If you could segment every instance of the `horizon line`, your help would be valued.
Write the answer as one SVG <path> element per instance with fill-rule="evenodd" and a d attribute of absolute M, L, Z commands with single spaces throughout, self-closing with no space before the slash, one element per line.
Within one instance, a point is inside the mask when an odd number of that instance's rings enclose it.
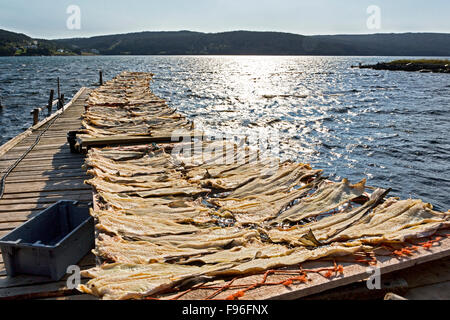
<path fill-rule="evenodd" d="M 187 32 L 203 34 L 219 34 L 237 32 L 267 33 L 272 33 L 289 34 L 308 37 L 321 36 L 348 36 L 369 35 L 406 34 L 446 34 L 450 35 L 450 32 L 424 31 L 415 31 L 393 32 L 385 32 L 363 33 L 352 33 L 320 34 L 306 34 L 282 31 L 274 31 L 268 30 L 264 31 L 260 30 L 250 30 L 240 29 L 224 31 L 214 32 L 209 32 L 189 30 L 185 29 L 175 30 L 152 30 L 134 31 L 119 33 L 110 33 L 93 35 L 64 37 L 63 38 L 57 37 L 53 38 L 37 37 L 30 36 L 25 32 L 17 31 L 0 27 L 0 30 L 21 34 L 29 37 L 33 39 L 49 40 L 52 41 L 56 40 L 77 39 L 86 39 L 90 38 L 111 36 L 118 35 L 136 34 L 143 33 L 170 33 Z"/>
<path fill-rule="evenodd" d="M 181 30 L 153 30 L 135 31 L 119 33 L 114 33 L 102 34 L 86 36 L 75 37 L 44 39 L 47 40 L 54 40 L 77 39 L 85 39 L 99 37 L 119 35 L 135 34 L 142 33 L 168 33 L 187 32 L 205 34 L 219 34 L 237 32 L 269 33 L 289 34 L 308 37 L 321 36 L 348 36 L 367 35 L 390 34 L 446 34 L 450 35 L 450 32 L 439 32 L 421 31 L 417 32 L 413 31 L 399 32 L 386 32 L 364 33 L 347 33 L 325 34 L 306 34 L 290 32 L 280 31 L 271 31 L 269 30 L 265 31 L 257 30 L 259 31 L 251 30 L 239 29 L 233 30 L 214 32 L 195 31 L 191 30 L 183 29 Z"/>

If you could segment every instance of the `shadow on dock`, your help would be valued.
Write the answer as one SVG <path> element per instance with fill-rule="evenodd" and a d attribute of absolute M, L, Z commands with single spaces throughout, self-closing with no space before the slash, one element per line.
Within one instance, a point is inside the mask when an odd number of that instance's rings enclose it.
<path fill-rule="evenodd" d="M 46 208 L 61 200 L 74 200 L 85 206 L 92 204 L 92 188 L 83 182 L 88 178 L 85 171 L 81 168 L 84 162 L 84 156 L 71 153 L 67 137 L 67 132 L 81 128 L 81 115 L 83 111 L 87 94 L 85 90 L 72 104 L 69 108 L 62 113 L 50 127 L 43 126 L 22 140 L 0 157 L 0 171 L 4 170 L 17 160 L 36 140 L 37 136 L 42 133 L 40 141 L 13 170 L 6 180 L 4 197 L 0 200 L 0 237 L 5 235 Z M 66 280 L 67 276 L 60 281 L 52 282 L 49 278 L 23 275 L 12 278 L 6 276 L 2 258 L 0 264 L 0 299 L 34 299 L 70 296 L 78 297 L 80 292 L 66 287 Z M 95 265 L 95 260 L 93 254 L 89 254 L 78 263 L 81 269 L 89 268 Z"/>

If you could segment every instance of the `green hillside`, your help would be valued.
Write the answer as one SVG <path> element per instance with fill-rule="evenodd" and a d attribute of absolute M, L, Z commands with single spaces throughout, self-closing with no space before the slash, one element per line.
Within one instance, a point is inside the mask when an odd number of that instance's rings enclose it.
<path fill-rule="evenodd" d="M 144 32 L 93 37 L 57 40 L 57 42 L 66 45 L 70 48 L 79 50 L 90 51 L 106 55 L 160 55 L 201 55 L 205 54 L 218 55 L 237 55 L 241 54 L 252 55 L 365 55 L 396 56 L 450 56 L 450 34 L 423 33 L 354 35 L 314 36 L 304 36 L 290 33 L 237 31 L 221 33 L 204 33 L 185 31 L 177 32 Z"/>
<path fill-rule="evenodd" d="M 363 35 L 305 36 L 291 33 L 238 31 L 219 33 L 204 33 L 187 31 L 169 32 L 145 32 L 99 36 L 87 38 L 79 38 L 52 40 L 32 39 L 26 35 L 0 30 L 0 55 L 50 55 L 91 54 L 114 55 L 351 55 L 374 56 L 450 56 L 450 34 L 436 33 L 371 34 Z"/>
<path fill-rule="evenodd" d="M 60 55 L 71 55 L 75 54 L 73 50 L 67 48 L 65 45 L 52 41 L 40 39 L 33 39 L 30 37 L 25 35 L 4 30 L 0 30 L 0 56 L 21 56 Z"/>

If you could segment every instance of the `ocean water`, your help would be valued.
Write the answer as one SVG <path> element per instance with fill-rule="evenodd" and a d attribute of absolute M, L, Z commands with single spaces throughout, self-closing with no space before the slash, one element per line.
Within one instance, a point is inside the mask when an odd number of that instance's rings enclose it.
<path fill-rule="evenodd" d="M 110 56 L 104 57 L 0 57 L 0 98 L 5 107 L 0 112 L 0 145 L 32 125 L 31 109 L 46 105 L 50 88 L 56 89 L 56 77 L 61 78 L 61 90 L 67 99 L 74 95 L 81 86 L 93 86 L 98 80 L 98 70 L 102 68 L 105 81 L 124 70 L 153 72 L 155 76 L 151 85 L 154 92 L 179 111 L 194 120 L 197 128 L 216 134 L 235 132 L 262 132 L 279 137 L 281 157 L 311 164 L 315 168 L 324 169 L 326 175 L 336 180 L 346 177 L 355 182 L 367 177 L 369 186 L 392 187 L 394 196 L 420 198 L 443 211 L 450 209 L 450 75 L 352 69 L 351 65 L 388 61 L 396 57 L 297 57 L 207 56 L 196 57 L 178 56 Z"/>

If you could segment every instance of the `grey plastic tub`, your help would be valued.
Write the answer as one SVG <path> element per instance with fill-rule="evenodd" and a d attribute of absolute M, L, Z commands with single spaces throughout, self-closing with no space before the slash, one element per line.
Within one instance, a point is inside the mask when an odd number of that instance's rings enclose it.
<path fill-rule="evenodd" d="M 94 246 L 94 220 L 89 214 L 89 208 L 80 206 L 76 201 L 61 201 L 46 209 L 1 239 L 0 245 L 7 274 L 12 277 L 21 274 L 29 274 L 49 277 L 53 280 L 60 280 L 66 273 L 67 267 L 78 263 Z"/>

